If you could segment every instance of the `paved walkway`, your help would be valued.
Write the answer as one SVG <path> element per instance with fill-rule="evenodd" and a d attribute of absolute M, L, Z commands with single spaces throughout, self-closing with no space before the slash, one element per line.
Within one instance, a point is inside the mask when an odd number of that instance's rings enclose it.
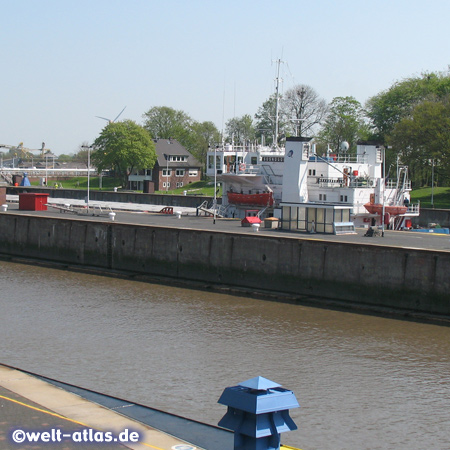
<path fill-rule="evenodd" d="M 145 425 L 48 383 L 20 371 L 0 365 L 0 446 L 1 450 L 34 449 L 85 450 L 103 448 L 114 449 L 192 450 L 198 448 L 177 438 Z M 40 441 L 31 443 L 24 433 L 48 432 Z M 130 438 L 132 433 L 139 433 L 139 442 L 119 442 L 126 437 Z M 108 444 L 95 442 L 101 438 L 114 440 Z M 13 435 L 17 441 L 24 440 L 20 444 L 13 442 Z"/>
<path fill-rule="evenodd" d="M 102 207 L 106 213 L 102 215 L 63 213 L 59 209 L 49 207 L 47 211 L 27 211 L 18 209 L 18 204 L 8 197 L 9 205 L 8 212 L 51 217 L 58 217 L 104 221 L 109 221 L 108 213 L 109 207 L 116 213 L 114 218 L 115 222 L 139 225 L 145 225 L 225 232 L 249 234 L 254 232 L 251 227 L 242 227 L 239 219 L 225 219 L 206 216 L 197 216 L 196 208 L 173 207 L 174 212 L 180 211 L 181 215 L 159 213 L 164 206 L 143 204 L 108 202 L 92 202 L 92 206 L 96 205 Z M 295 231 L 291 232 L 277 229 L 266 228 L 262 225 L 259 229 L 259 234 L 285 238 L 330 241 L 393 247 L 442 251 L 450 252 L 450 234 L 439 234 L 438 229 L 433 233 L 397 231 L 385 230 L 384 237 L 364 237 L 366 229 L 361 228 L 356 230 L 357 234 L 352 235 L 314 234 Z M 85 202 L 81 200 L 65 199 L 50 199 L 53 204 L 58 205 L 85 206 Z"/>

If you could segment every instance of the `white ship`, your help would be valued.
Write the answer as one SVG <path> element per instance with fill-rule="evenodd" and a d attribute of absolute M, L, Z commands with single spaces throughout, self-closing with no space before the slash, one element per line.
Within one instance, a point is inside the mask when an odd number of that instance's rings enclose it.
<path fill-rule="evenodd" d="M 419 216 L 419 204 L 412 205 L 410 199 L 411 184 L 408 179 L 406 166 L 396 167 L 394 178 L 386 177 L 384 163 L 384 148 L 374 142 L 358 142 L 356 155 L 349 155 L 345 146 L 335 152 L 329 150 L 326 154 L 317 155 L 316 147 L 311 138 L 292 137 L 286 139 L 286 148 L 272 148 L 261 146 L 236 146 L 228 144 L 208 152 L 207 174 L 223 185 L 221 216 L 245 218 L 247 210 L 257 210 L 260 217 L 274 216 L 280 218 L 282 229 L 331 233 L 335 233 L 338 228 L 349 230 L 359 226 L 379 226 L 398 230 L 411 227 L 411 216 Z"/>

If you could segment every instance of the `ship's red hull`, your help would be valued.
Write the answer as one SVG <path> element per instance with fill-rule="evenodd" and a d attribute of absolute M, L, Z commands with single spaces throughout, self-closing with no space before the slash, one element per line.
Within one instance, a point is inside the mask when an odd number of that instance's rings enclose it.
<path fill-rule="evenodd" d="M 244 194 L 231 192 L 227 192 L 228 203 L 233 204 L 251 205 L 260 206 L 273 206 L 273 197 L 272 192 L 256 194 Z"/>

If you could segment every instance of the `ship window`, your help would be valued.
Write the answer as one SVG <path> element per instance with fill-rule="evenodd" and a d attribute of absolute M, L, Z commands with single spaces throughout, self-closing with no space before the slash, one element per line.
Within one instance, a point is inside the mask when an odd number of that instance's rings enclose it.
<path fill-rule="evenodd" d="M 257 158 L 256 156 L 252 156 L 251 159 L 251 163 L 252 165 L 256 165 L 257 163 Z"/>

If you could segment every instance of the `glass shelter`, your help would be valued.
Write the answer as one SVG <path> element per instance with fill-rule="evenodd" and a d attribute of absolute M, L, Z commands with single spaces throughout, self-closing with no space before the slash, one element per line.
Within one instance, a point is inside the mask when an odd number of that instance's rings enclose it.
<path fill-rule="evenodd" d="M 334 234 L 334 224 L 339 223 L 350 222 L 352 209 L 349 205 L 318 204 L 307 203 L 289 204 L 283 203 L 282 207 L 281 228 L 285 230 L 294 231 L 296 230 L 306 232 L 329 233 Z"/>

